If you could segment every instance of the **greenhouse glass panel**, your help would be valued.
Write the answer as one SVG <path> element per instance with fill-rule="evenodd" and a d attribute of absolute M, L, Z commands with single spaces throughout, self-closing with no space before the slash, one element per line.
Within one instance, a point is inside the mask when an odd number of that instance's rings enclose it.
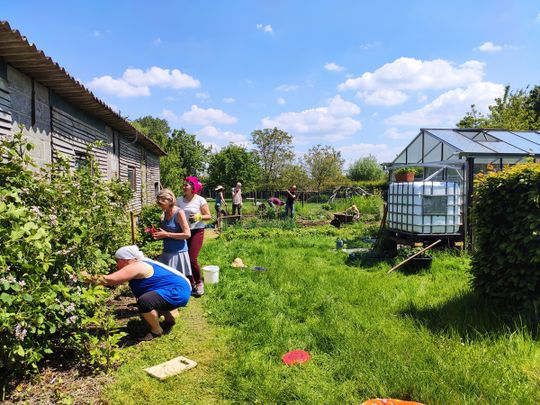
<path fill-rule="evenodd" d="M 537 134 L 533 132 L 519 132 L 515 133 L 509 132 L 500 132 L 495 132 L 493 135 L 504 141 L 509 143 L 523 150 L 527 153 L 529 152 L 534 153 L 540 153 L 540 136 L 537 136 L 534 138 L 530 135 Z"/>
<path fill-rule="evenodd" d="M 443 144 L 439 143 L 431 152 L 427 153 L 424 157 L 424 162 L 436 162 L 441 160 L 441 153 Z"/>
<path fill-rule="evenodd" d="M 458 133 L 451 130 L 430 130 L 429 132 L 438 138 L 460 150 L 460 151 L 471 152 L 487 153 L 492 152 L 492 150 L 476 142 L 471 140 L 464 136 Z"/>
<path fill-rule="evenodd" d="M 406 164 L 406 153 L 405 149 L 394 161 L 394 163 L 401 163 Z"/>
<path fill-rule="evenodd" d="M 457 149 L 445 144 L 443 144 L 443 160 L 448 160 L 453 157 L 454 157 L 457 152 Z"/>
<path fill-rule="evenodd" d="M 421 136 L 420 136 L 411 143 L 407 149 L 407 163 L 414 164 L 412 163 L 417 163 L 422 161 L 422 140 Z"/>
<path fill-rule="evenodd" d="M 425 134 L 424 139 L 424 156 L 425 156 L 433 149 L 439 144 L 442 142 L 438 140 L 427 134 Z M 440 156 L 439 159 L 437 160 L 440 160 Z"/>
<path fill-rule="evenodd" d="M 525 153 L 527 152 L 517 148 L 516 147 L 504 142 L 500 141 L 500 142 L 485 141 L 477 142 L 482 145 L 484 145 L 492 149 L 497 153 Z"/>
<path fill-rule="evenodd" d="M 479 133 L 478 131 L 471 131 L 473 132 L 465 131 L 459 131 L 458 133 L 470 139 L 472 139 L 476 137 Z"/>

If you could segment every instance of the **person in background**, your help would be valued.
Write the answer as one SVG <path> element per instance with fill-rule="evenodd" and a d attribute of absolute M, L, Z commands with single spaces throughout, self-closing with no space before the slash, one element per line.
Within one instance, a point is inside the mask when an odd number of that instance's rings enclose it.
<path fill-rule="evenodd" d="M 242 185 L 239 181 L 234 188 L 232 190 L 232 200 L 233 204 L 232 209 L 232 215 L 236 215 L 237 211 L 237 215 L 241 215 L 241 209 L 243 200 L 242 199 L 241 187 Z"/>
<path fill-rule="evenodd" d="M 280 217 L 279 212 L 280 214 L 281 207 L 285 204 L 283 201 L 276 197 L 270 197 L 267 201 L 269 205 L 273 208 L 274 208 L 275 212 L 276 219 L 279 219 Z"/>
<path fill-rule="evenodd" d="M 182 274 L 176 270 L 166 265 L 147 258 L 143 254 L 136 245 L 122 247 L 115 252 L 117 271 L 109 275 L 93 276 L 84 271 L 80 272 L 87 281 L 107 286 L 118 285 L 128 281 L 131 289 L 137 300 L 137 306 L 142 317 L 150 328 L 150 332 L 140 340 L 151 340 L 162 335 L 165 329 L 171 329 L 176 322 L 170 311 L 187 305 L 190 297 L 191 289 L 189 280 Z M 158 316 L 164 316 L 164 323 L 160 325 Z"/>
<path fill-rule="evenodd" d="M 212 219 L 209 207 L 206 200 L 198 194 L 202 191 L 202 185 L 195 176 L 187 176 L 185 180 L 183 188 L 183 197 L 179 197 L 176 202 L 177 206 L 184 210 L 190 224 L 191 236 L 187 241 L 192 273 L 191 279 L 193 288 L 192 295 L 196 297 L 201 297 L 204 293 L 204 285 L 201 278 L 200 266 L 198 262 L 198 258 L 200 250 L 203 244 L 205 225 L 203 221 Z"/>
<path fill-rule="evenodd" d="M 162 263 L 177 270 L 189 278 L 192 273 L 189 255 L 188 254 L 188 246 L 186 241 L 191 235 L 190 228 L 184 211 L 175 206 L 176 198 L 172 191 L 168 189 L 162 189 L 158 194 L 156 198 L 157 203 L 163 212 L 158 230 L 152 233 L 154 239 L 163 241 L 163 251 L 157 260 Z"/>
<path fill-rule="evenodd" d="M 292 219 L 294 216 L 294 204 L 297 198 L 297 189 L 296 185 L 294 185 L 288 190 L 287 191 L 287 196 L 285 208 L 285 216 L 290 216 Z"/>
<path fill-rule="evenodd" d="M 224 196 L 223 191 L 224 193 L 224 187 L 220 185 L 215 188 L 216 193 L 215 206 L 216 214 L 218 218 L 225 214 L 227 205 Z"/>

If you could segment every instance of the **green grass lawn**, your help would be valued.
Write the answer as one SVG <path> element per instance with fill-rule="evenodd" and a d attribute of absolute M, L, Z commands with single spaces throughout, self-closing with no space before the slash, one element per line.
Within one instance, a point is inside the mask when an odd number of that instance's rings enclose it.
<path fill-rule="evenodd" d="M 116 383 L 104 389 L 104 399 L 113 403 L 253 403 L 357 404 L 372 397 L 390 397 L 415 400 L 428 404 L 540 404 L 540 347 L 536 325 L 505 317 L 473 295 L 469 287 L 468 258 L 446 253 L 435 253 L 432 270 L 409 277 L 398 272 L 386 275 L 392 263 L 383 263 L 371 268 L 346 266 L 346 254 L 333 251 L 336 236 L 317 235 L 304 230 L 280 232 L 276 237 L 249 238 L 249 232 L 231 241 L 220 238 L 206 242 L 201 255 L 201 263 L 221 266 L 220 283 L 207 287 L 207 294 L 181 311 L 181 320 L 170 335 L 125 350 L 125 362 L 115 375 Z M 198 367 L 162 383 L 147 376 L 142 369 L 182 354 L 200 363 Z M 281 360 L 283 353 L 294 349 L 303 349 L 311 353 L 311 360 L 303 366 L 286 367 Z M 235 257 L 241 257 L 246 265 L 268 267 L 266 273 L 229 267 Z M 341 232 L 362 234 L 362 225 Z"/>

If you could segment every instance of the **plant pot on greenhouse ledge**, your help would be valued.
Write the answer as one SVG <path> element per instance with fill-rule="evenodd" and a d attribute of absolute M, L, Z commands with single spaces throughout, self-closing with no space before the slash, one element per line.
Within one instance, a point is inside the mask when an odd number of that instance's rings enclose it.
<path fill-rule="evenodd" d="M 395 175 L 395 181 L 398 182 L 413 182 L 415 177 L 415 173 L 413 172 L 396 172 Z"/>
<path fill-rule="evenodd" d="M 421 255 L 416 257 L 415 257 L 410 260 L 406 263 L 402 265 L 401 270 L 404 273 L 409 274 L 413 274 L 423 270 L 431 268 L 432 263 L 432 259 L 433 259 L 431 255 Z"/>

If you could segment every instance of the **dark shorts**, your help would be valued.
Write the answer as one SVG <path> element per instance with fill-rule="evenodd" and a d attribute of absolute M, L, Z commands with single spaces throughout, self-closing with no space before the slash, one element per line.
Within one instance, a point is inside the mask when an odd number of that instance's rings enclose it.
<path fill-rule="evenodd" d="M 150 291 L 140 296 L 137 300 L 137 305 L 140 313 L 145 313 L 149 312 L 153 310 L 158 310 L 169 311 L 174 309 L 178 307 L 171 304 L 162 297 L 158 293 L 154 291 Z"/>

